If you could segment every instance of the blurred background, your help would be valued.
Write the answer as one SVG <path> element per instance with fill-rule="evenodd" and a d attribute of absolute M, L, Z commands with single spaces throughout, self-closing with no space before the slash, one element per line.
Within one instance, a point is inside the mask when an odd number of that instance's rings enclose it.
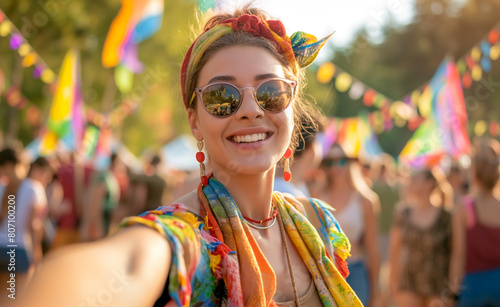
<path fill-rule="evenodd" d="M 306 69 L 308 99 L 325 114 L 317 117 L 319 131 L 305 130 L 301 150 L 295 153 L 291 192 L 323 199 L 337 207 L 336 217 L 344 229 L 354 228 L 355 237 L 346 232 L 356 251 L 351 261 L 352 286 L 370 287 L 371 295 L 355 289 L 368 306 L 386 306 L 398 300 L 400 306 L 421 306 L 400 295 L 398 285 L 421 297 L 437 299 L 434 305 L 428 300 L 426 306 L 452 306 L 463 289 L 474 289 L 466 277 L 463 286 L 457 268 L 465 269 L 466 254 L 457 252 L 456 241 L 466 245 L 468 252 L 485 248 L 490 259 L 475 259 L 498 277 L 481 279 L 487 285 L 498 285 L 490 281 L 500 278 L 500 232 L 499 144 L 500 100 L 500 0 L 256 0 L 253 4 L 284 22 L 289 35 L 300 30 L 320 38 L 334 33 L 313 64 Z M 26 278 L 47 251 L 69 244 L 97 240 L 117 228 L 122 218 L 166 205 L 199 185 L 199 164 L 195 159 L 196 145 L 190 133 L 180 91 L 180 68 L 184 55 L 202 24 L 199 17 L 208 11 L 231 10 L 248 1 L 210 0 L 98 0 L 1 0 L 0 5 L 0 187 L 5 195 L 30 189 L 39 197 L 19 206 L 28 221 L 37 221 L 41 228 L 29 230 L 32 261 L 25 266 Z M 491 234 L 471 237 L 496 239 L 471 246 L 462 235 L 474 215 L 474 202 L 466 199 L 476 199 Z M 409 286 L 395 277 L 399 260 L 405 263 L 404 279 L 418 274 L 419 281 Z M 462 230 L 451 229 L 452 214 L 463 220 Z M 6 218 L 0 213 L 0 231 L 6 231 Z M 358 216 L 354 220 L 341 214 L 354 210 Z M 498 289 L 489 288 L 498 300 L 490 306 L 499 306 Z M 475 273 L 479 268 L 467 266 L 466 273 Z"/>
<path fill-rule="evenodd" d="M 499 22 L 500 3 L 494 0 L 446 1 L 437 0 L 393 1 L 317 1 L 255 1 L 256 5 L 265 9 L 272 15 L 283 20 L 291 33 L 300 29 L 319 37 L 335 32 L 315 63 L 306 70 L 309 84 L 307 92 L 328 116 L 354 117 L 365 111 L 368 115 L 381 109 L 363 102 L 364 90 L 371 88 L 391 101 L 402 101 L 416 90 L 420 94 L 446 56 L 456 60 L 463 59 L 488 36 L 489 31 Z M 58 75 L 65 53 L 71 48 L 79 48 L 81 57 L 81 90 L 85 106 L 107 116 L 125 101 L 138 102 L 111 126 L 111 131 L 137 156 L 148 148 L 156 151 L 171 140 L 188 131 L 179 91 L 179 71 L 183 56 L 193 35 L 190 28 L 197 27 L 195 13 L 210 8 L 224 8 L 236 6 L 234 1 L 166 1 L 160 30 L 138 45 L 138 56 L 146 69 L 135 75 L 128 93 L 124 93 L 116 87 L 114 69 L 104 68 L 101 63 L 101 56 L 107 33 L 120 8 L 120 1 L 109 0 L 96 2 L 72 0 L 34 1 L 24 0 L 4 0 L 0 7 L 47 66 Z M 53 97 L 54 88 L 33 76 L 35 65 L 24 68 L 18 52 L 9 49 L 9 34 L 5 33 L 0 41 L 0 67 L 3 77 L 1 85 L 0 122 L 2 139 L 19 139 L 25 146 L 36 137 L 39 129 L 46 121 Z M 490 134 L 490 124 L 500 119 L 498 82 L 499 62 L 491 60 L 487 74 L 464 90 L 465 97 L 473 97 L 466 101 L 469 120 L 468 131 L 474 134 L 474 129 L 480 122 L 479 132 Z M 394 156 L 398 155 L 412 134 L 411 126 L 406 120 L 378 134 L 378 139 L 383 150 Z M 341 85 L 341 92 L 329 70 L 319 81 L 318 68 L 325 62 L 334 63 L 338 73 L 343 70 L 354 80 Z M 10 89 L 17 90 L 22 101 L 9 101 L 4 95 Z M 482 90 L 484 82 L 491 84 Z M 23 105 L 12 108 L 16 103 Z"/>

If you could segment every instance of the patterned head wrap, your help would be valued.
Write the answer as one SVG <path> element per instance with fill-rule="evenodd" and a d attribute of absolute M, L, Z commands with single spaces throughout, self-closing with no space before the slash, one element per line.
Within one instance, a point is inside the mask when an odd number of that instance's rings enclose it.
<path fill-rule="evenodd" d="M 187 97 L 186 88 L 186 80 L 188 76 L 191 77 L 206 50 L 216 41 L 223 36 L 238 31 L 246 32 L 256 36 L 261 36 L 273 42 L 278 48 L 278 49 L 292 65 L 294 73 L 297 73 L 298 68 L 304 68 L 308 66 L 313 62 L 320 50 L 332 34 L 318 40 L 312 35 L 302 32 L 296 32 L 290 37 L 286 36 L 286 31 L 281 21 L 277 20 L 264 20 L 254 15 L 245 14 L 238 17 L 227 19 L 212 27 L 205 30 L 193 43 L 190 47 L 184 59 L 181 70 L 181 85 L 183 101 L 186 108 L 190 107 L 190 97 Z"/>

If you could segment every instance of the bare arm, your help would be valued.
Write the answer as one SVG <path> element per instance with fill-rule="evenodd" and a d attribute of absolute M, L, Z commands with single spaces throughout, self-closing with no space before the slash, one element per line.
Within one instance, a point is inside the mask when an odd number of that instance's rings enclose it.
<path fill-rule="evenodd" d="M 38 264 L 41 260 L 43 256 L 42 246 L 42 242 L 44 233 L 43 222 L 43 215 L 44 217 L 43 211 L 48 208 L 42 204 L 35 204 L 32 210 L 31 214 L 30 223 L 29 228 L 30 226 L 30 232 L 32 240 L 33 256 L 35 264 Z"/>
<path fill-rule="evenodd" d="M 63 204 L 64 206 L 63 199 L 63 190 L 61 185 L 58 180 L 54 180 L 50 185 L 50 189 L 47 189 L 47 195 L 46 193 L 47 198 L 48 210 L 48 215 L 50 219 L 57 220 L 64 213 Z"/>
<path fill-rule="evenodd" d="M 378 215 L 379 211 L 377 202 L 373 203 L 367 199 L 363 199 L 363 211 L 365 228 L 363 238 L 364 238 L 363 242 L 367 253 L 367 267 L 369 276 L 371 299 L 370 305 L 376 304 L 377 300 L 380 300 L 379 277 L 380 257 L 378 240 L 379 236 Z"/>
<path fill-rule="evenodd" d="M 389 279 L 390 290 L 395 297 L 398 291 L 398 286 L 401 273 L 400 270 L 400 260 L 402 241 L 402 235 L 401 230 L 399 226 L 393 224 L 390 231 L 389 259 L 390 268 Z M 395 220 L 397 220 L 402 213 L 400 208 L 396 208 Z"/>
<path fill-rule="evenodd" d="M 171 249 L 166 240 L 154 230 L 140 226 L 135 226 L 123 230 L 112 236 L 95 242 L 74 245 L 59 249 L 45 258 L 27 289 L 19 293 L 15 302 L 11 307 L 26 306 L 83 306 L 104 305 L 111 307 L 116 306 L 152 306 L 162 292 L 169 270 L 171 258 Z"/>
<path fill-rule="evenodd" d="M 465 232 L 466 214 L 464 204 L 456 204 L 452 217 L 452 245 L 449 272 L 449 291 L 453 294 L 459 294 L 461 282 L 463 277 L 465 264 Z"/>

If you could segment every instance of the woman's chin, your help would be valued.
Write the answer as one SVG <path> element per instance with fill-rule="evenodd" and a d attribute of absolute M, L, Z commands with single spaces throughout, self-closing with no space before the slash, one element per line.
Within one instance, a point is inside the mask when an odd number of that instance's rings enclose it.
<path fill-rule="evenodd" d="M 238 160 L 232 160 L 228 162 L 225 166 L 214 172 L 215 176 L 223 174 L 227 174 L 232 176 L 243 175 L 241 176 L 251 175 L 255 175 L 267 173 L 275 167 L 276 163 L 270 163 L 268 158 L 267 161 L 258 161 L 261 159 L 249 159 L 248 161 L 242 160 L 236 159 Z"/>

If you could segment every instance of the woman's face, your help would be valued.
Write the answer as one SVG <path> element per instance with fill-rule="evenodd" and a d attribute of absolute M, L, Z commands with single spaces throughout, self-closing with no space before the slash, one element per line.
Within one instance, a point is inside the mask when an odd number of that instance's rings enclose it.
<path fill-rule="evenodd" d="M 229 117 L 217 118 L 208 113 L 204 108 L 198 97 L 196 101 L 196 111 L 189 109 L 188 118 L 194 136 L 199 140 L 204 140 L 206 150 L 210 157 L 212 169 L 216 172 L 225 171 L 231 174 L 258 174 L 272 169 L 283 155 L 290 143 L 293 127 L 293 110 L 291 106 L 293 102 L 283 111 L 279 113 L 270 113 L 261 109 L 255 100 L 251 89 L 244 89 L 241 105 L 237 111 Z M 285 78 L 283 67 L 273 55 L 262 48 L 250 46 L 236 46 L 225 48 L 218 51 L 208 60 L 200 72 L 197 87 L 218 81 L 223 81 L 231 83 L 240 88 L 249 87 L 254 87 L 262 80 L 275 77 Z M 247 142 L 244 136 L 251 136 L 256 135 L 260 138 L 264 135 L 264 140 L 251 141 Z"/>
<path fill-rule="evenodd" d="M 426 178 L 424 174 L 419 172 L 417 172 L 411 176 L 410 181 L 408 187 L 408 192 L 412 194 L 412 195 L 416 197 L 420 197 L 430 195 L 434 187 L 434 185 L 430 179 Z"/>

